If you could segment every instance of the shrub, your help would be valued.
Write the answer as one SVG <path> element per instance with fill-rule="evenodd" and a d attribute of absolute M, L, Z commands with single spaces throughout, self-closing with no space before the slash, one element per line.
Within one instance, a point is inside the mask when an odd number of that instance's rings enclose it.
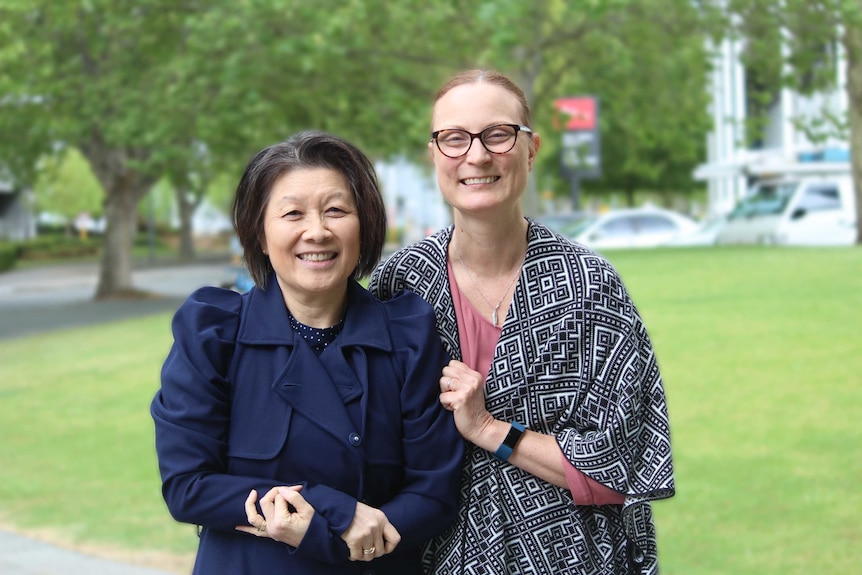
<path fill-rule="evenodd" d="M 60 235 L 46 235 L 22 242 L 19 246 L 19 255 L 20 259 L 33 260 L 58 259 L 84 257 L 98 254 L 101 242 L 90 239 L 82 239 L 78 237 L 68 237 Z"/>
<path fill-rule="evenodd" d="M 18 257 L 19 248 L 16 244 L 9 242 L 0 242 L 0 272 L 6 271 L 13 268 Z"/>

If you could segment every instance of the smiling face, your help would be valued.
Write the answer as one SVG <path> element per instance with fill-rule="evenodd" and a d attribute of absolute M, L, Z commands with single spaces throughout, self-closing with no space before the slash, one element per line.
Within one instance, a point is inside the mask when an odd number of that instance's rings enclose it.
<path fill-rule="evenodd" d="M 439 185 L 445 200 L 455 209 L 464 212 L 479 212 L 501 206 L 516 207 L 525 188 L 538 145 L 538 137 L 521 131 L 513 149 L 505 154 L 495 154 L 487 151 L 477 139 L 473 141 L 467 154 L 459 158 L 449 158 L 442 154 L 433 141 L 429 145 Z M 521 124 L 525 121 L 522 107 L 516 96 L 501 86 L 489 83 L 478 82 L 458 85 L 441 96 L 435 104 L 432 119 L 432 131 L 448 129 L 461 129 L 477 134 L 488 127 L 500 124 Z"/>
<path fill-rule="evenodd" d="M 295 301 L 308 306 L 332 301 L 337 307 L 343 304 L 349 279 L 356 268 L 360 255 L 360 221 L 352 192 L 344 176 L 338 171 L 326 168 L 299 168 L 287 172 L 279 177 L 272 186 L 264 216 L 262 245 L 269 258 L 288 307 Z"/>

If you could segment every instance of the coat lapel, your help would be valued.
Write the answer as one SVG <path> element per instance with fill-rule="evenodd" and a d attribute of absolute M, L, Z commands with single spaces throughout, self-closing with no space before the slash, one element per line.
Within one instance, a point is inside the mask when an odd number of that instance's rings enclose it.
<path fill-rule="evenodd" d="M 249 291 L 246 311 L 241 322 L 239 338 L 244 344 L 289 346 L 291 350 L 286 365 L 272 383 L 272 390 L 292 407 L 341 441 L 349 443 L 351 435 L 364 429 L 369 374 L 364 349 L 370 347 L 382 349 L 391 352 L 393 348 L 382 306 L 364 288 L 354 281 L 349 282 L 347 311 L 343 330 L 319 357 L 290 327 L 287 312 L 280 289 L 273 274 L 269 279 L 266 290 L 253 290 Z M 361 396 L 360 413 L 361 429 L 354 429 L 346 405 Z"/>
<path fill-rule="evenodd" d="M 274 392 L 284 399 L 289 405 L 341 441 L 348 442 L 351 434 L 357 431 L 353 427 L 341 394 L 319 358 L 305 342 L 298 341 L 282 373 L 277 377 L 272 386 Z"/>

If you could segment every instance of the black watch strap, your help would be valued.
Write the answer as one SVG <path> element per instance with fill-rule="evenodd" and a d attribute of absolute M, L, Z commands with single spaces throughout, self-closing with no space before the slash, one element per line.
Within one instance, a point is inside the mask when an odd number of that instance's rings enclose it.
<path fill-rule="evenodd" d="M 523 425 L 516 421 L 512 421 L 510 429 L 506 437 L 494 454 L 496 458 L 502 461 L 507 461 L 526 429 Z"/>

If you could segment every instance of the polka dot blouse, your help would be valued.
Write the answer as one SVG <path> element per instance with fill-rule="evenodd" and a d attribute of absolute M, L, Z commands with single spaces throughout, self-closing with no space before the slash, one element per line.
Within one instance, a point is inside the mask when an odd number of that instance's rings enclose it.
<path fill-rule="evenodd" d="M 289 314 L 290 324 L 293 330 L 301 335 L 318 355 L 333 341 L 342 330 L 344 323 L 343 317 L 336 325 L 325 328 L 315 328 L 301 323 L 291 314 Z"/>

